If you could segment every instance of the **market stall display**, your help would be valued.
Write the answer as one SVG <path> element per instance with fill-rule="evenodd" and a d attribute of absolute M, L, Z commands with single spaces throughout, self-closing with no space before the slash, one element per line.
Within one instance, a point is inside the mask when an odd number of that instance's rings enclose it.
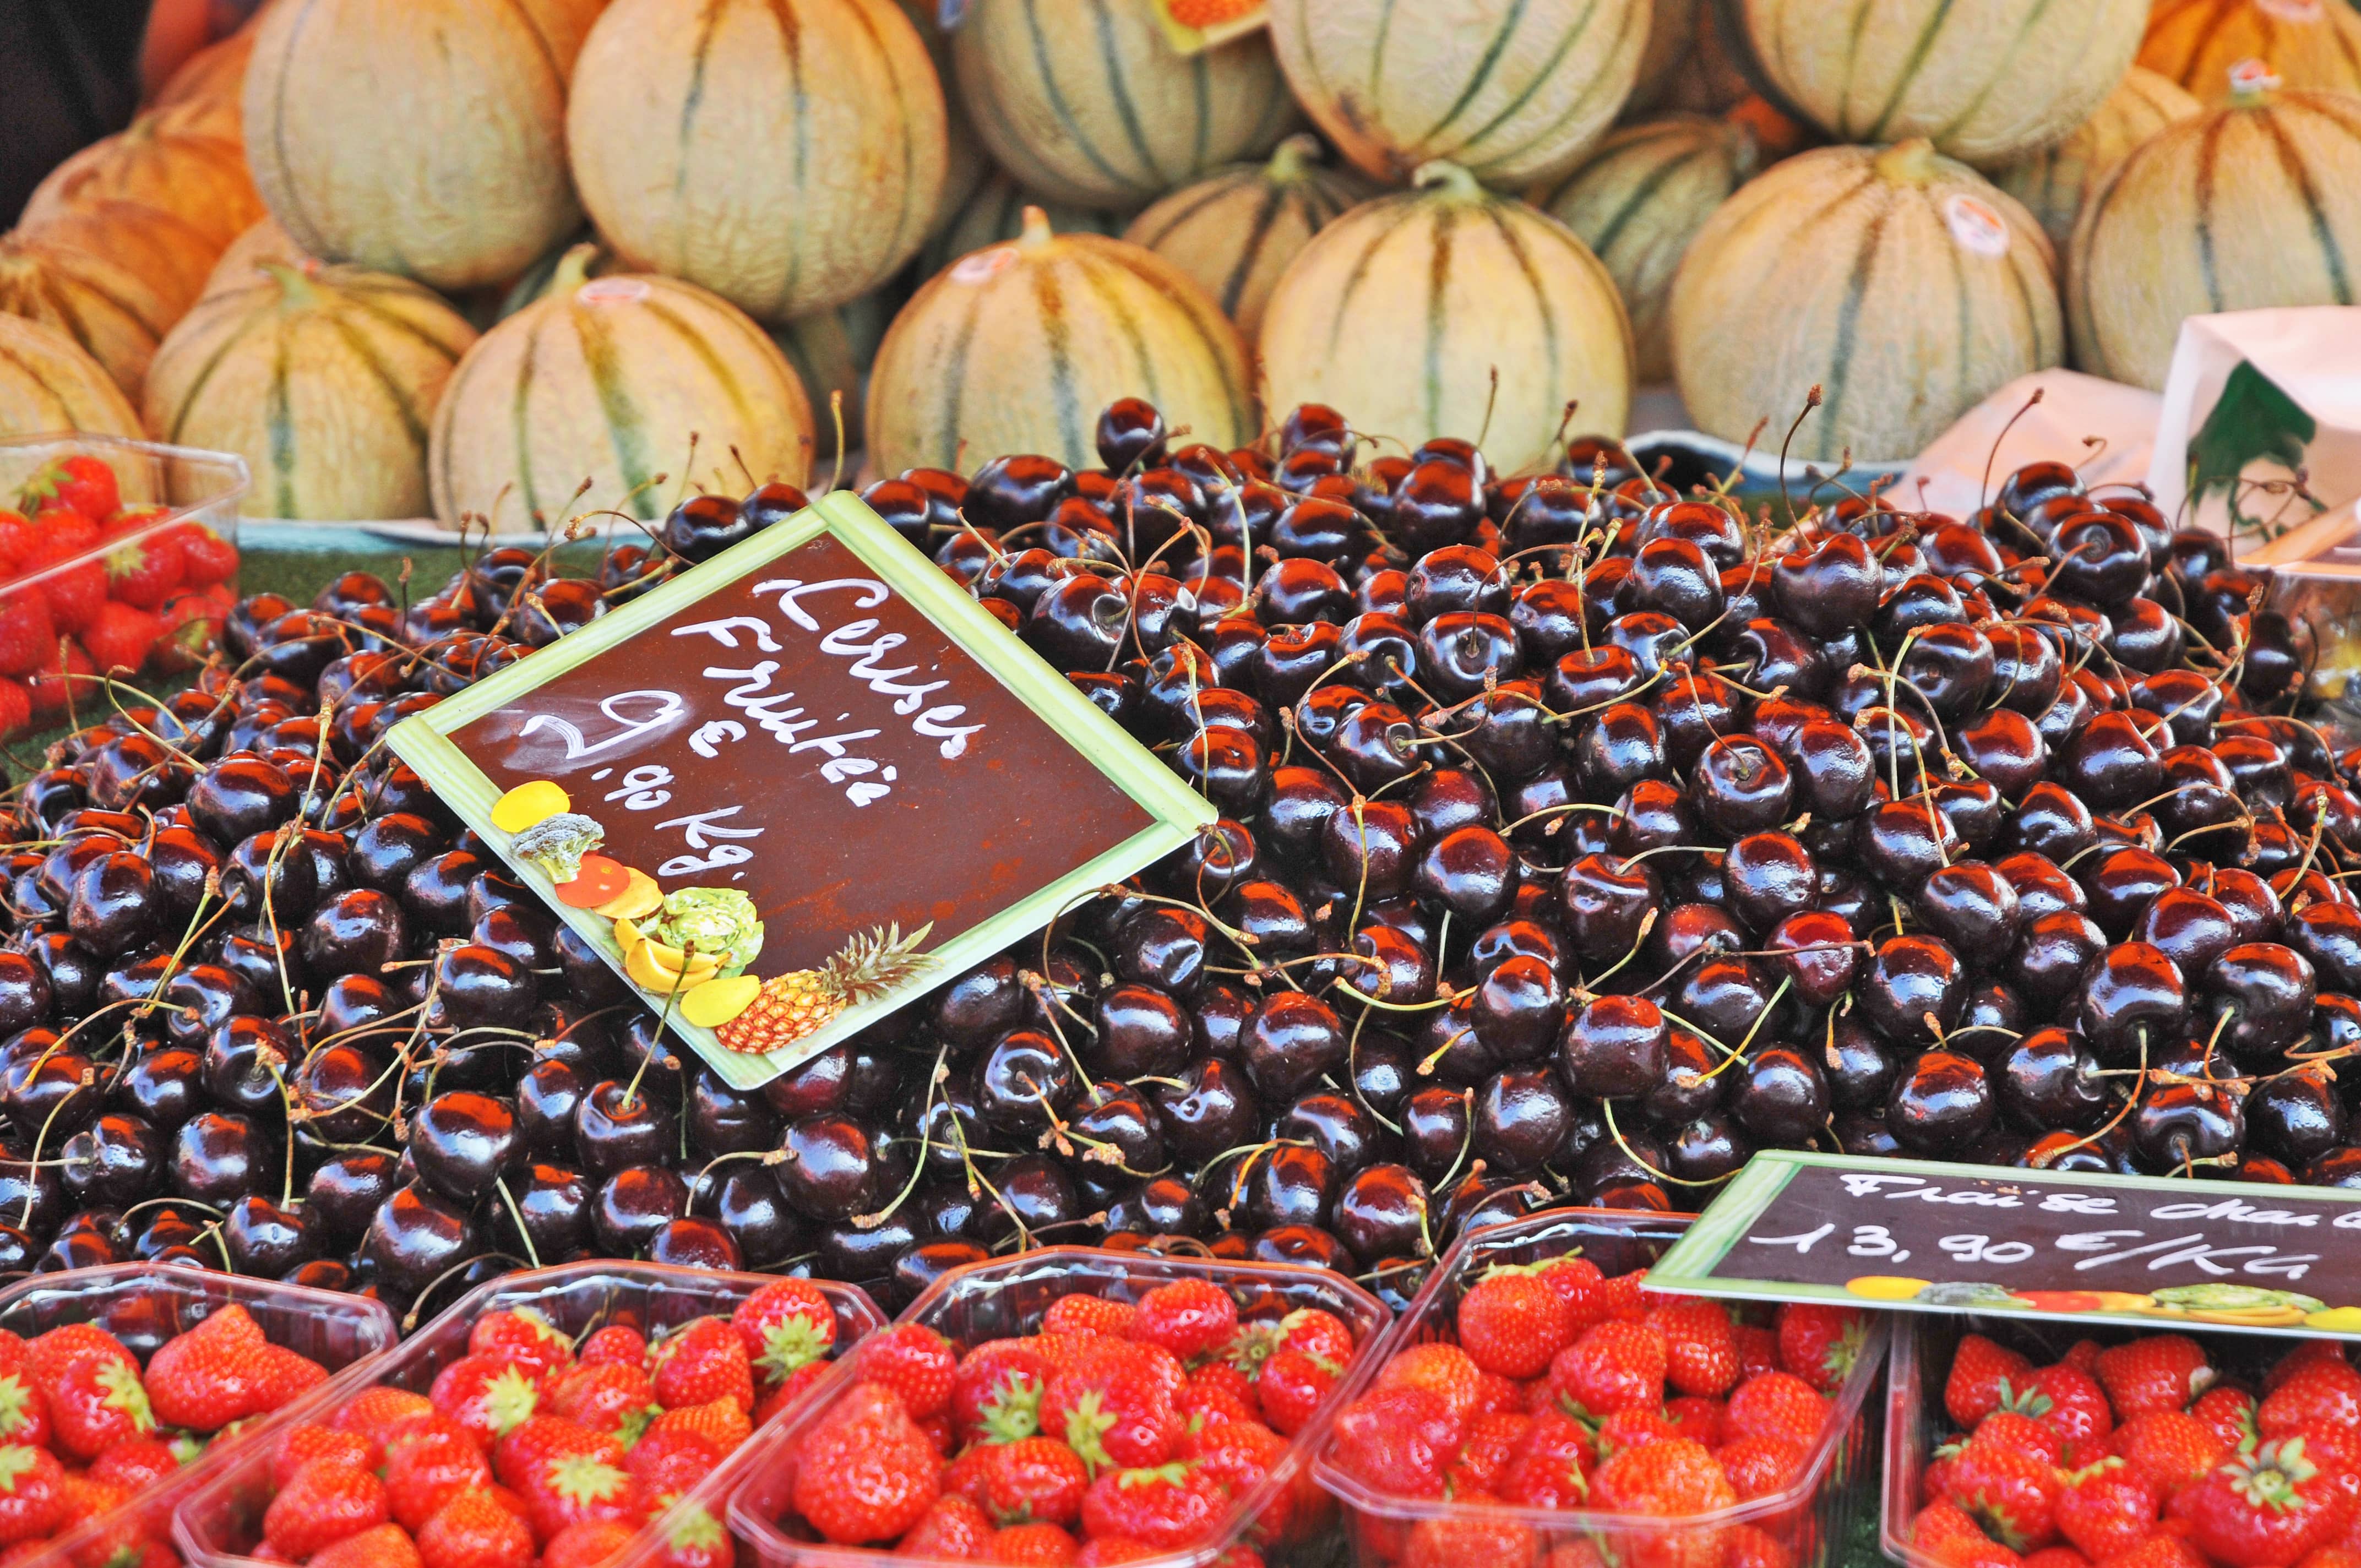
<path fill-rule="evenodd" d="M 1291 262 L 1322 229 L 1372 193 L 1365 181 L 1322 165 L 1323 149 L 1315 137 L 1300 134 L 1285 141 L 1266 163 L 1235 165 L 1180 189 L 1144 210 L 1126 229 L 1122 237 L 1158 252 L 1207 290 L 1247 339 L 1255 336 L 1268 298 Z"/>

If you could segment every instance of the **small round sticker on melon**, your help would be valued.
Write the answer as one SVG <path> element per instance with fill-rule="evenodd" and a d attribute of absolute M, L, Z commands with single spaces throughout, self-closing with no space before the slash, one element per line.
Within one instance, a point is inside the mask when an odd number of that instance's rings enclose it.
<path fill-rule="evenodd" d="M 961 260 L 950 270 L 951 280 L 962 284 L 979 284 L 989 280 L 1016 263 L 1018 257 L 1016 247 L 1012 245 L 1003 245 L 972 254 Z"/>
<path fill-rule="evenodd" d="M 620 897 L 631 886 L 631 870 L 610 858 L 593 853 L 583 855 L 578 874 L 571 881 L 555 885 L 555 896 L 569 908 L 592 909 Z"/>
<path fill-rule="evenodd" d="M 2007 223 L 1991 204 L 1972 195 L 1956 192 L 1946 201 L 1944 208 L 1945 220 L 1956 243 L 1969 253 L 1993 258 L 2005 258 L 2013 243 Z"/>
<path fill-rule="evenodd" d="M 2249 95 L 2276 90 L 2282 86 L 2282 80 L 2269 62 L 2260 59 L 2246 59 L 2235 63 L 2228 71 L 2228 82 L 2233 94 Z"/>
<path fill-rule="evenodd" d="M 574 296 L 577 303 L 592 306 L 640 303 L 649 298 L 652 291 L 646 281 L 631 278 L 610 278 L 593 280 L 582 286 Z"/>
<path fill-rule="evenodd" d="M 511 835 L 519 834 L 543 821 L 570 810 L 570 797 L 561 786 L 545 780 L 536 780 L 512 788 L 500 796 L 491 811 L 491 824 L 500 830 Z"/>

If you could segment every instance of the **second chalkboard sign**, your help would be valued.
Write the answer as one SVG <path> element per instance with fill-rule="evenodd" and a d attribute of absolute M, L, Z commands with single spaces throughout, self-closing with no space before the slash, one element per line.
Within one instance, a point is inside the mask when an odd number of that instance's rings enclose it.
<path fill-rule="evenodd" d="M 1053 919 L 1062 906 L 1166 855 L 1215 817 L 1211 807 L 848 491 L 840 492 L 394 729 L 390 744 L 735 1088 L 759 1085 Z"/>

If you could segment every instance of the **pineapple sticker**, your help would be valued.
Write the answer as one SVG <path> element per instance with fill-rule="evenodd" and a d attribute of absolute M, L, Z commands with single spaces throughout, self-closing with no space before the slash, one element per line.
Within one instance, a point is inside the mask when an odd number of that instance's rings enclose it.
<path fill-rule="evenodd" d="M 749 1007 L 718 1028 L 717 1038 L 727 1049 L 746 1054 L 765 1054 L 784 1048 L 818 1031 L 851 1006 L 891 992 L 916 978 L 932 960 L 917 950 L 931 930 L 931 923 L 905 938 L 896 925 L 853 938 L 818 969 L 795 971 L 765 981 Z"/>

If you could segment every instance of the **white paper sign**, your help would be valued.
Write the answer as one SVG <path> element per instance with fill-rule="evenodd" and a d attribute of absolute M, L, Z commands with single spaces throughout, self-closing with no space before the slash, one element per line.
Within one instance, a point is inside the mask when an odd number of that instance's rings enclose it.
<path fill-rule="evenodd" d="M 2260 543 L 2273 539 L 2361 499 L 2361 306 L 2252 311 L 2189 318 L 2182 323 L 2147 477 L 2160 508 L 2183 526 L 2199 526 Z"/>

